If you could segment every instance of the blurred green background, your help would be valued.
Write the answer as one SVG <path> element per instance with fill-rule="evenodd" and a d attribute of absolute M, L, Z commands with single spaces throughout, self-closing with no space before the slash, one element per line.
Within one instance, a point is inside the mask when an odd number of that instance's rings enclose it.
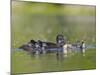
<path fill-rule="evenodd" d="M 30 41 L 31 39 L 38 40 L 48 41 L 55 42 L 56 35 L 61 34 L 63 34 L 66 38 L 66 42 L 67 40 L 70 41 L 72 43 L 76 41 L 77 40 L 85 40 L 86 44 L 92 45 L 91 44 L 95 45 L 96 43 L 96 8 L 95 6 L 83 5 L 78 5 L 64 4 L 46 3 L 32 2 L 16 1 L 12 1 L 12 11 L 11 15 L 12 15 L 11 35 L 12 49 L 12 56 L 11 54 L 12 60 L 12 73 L 16 74 L 17 73 L 29 73 L 42 72 L 61 71 L 81 70 L 91 69 L 95 69 L 96 67 L 96 49 L 90 49 L 86 50 L 86 56 L 84 57 L 80 54 L 70 55 L 69 53 L 68 57 L 64 58 L 64 61 L 57 61 L 56 56 L 56 54 L 52 54 L 40 55 L 40 57 L 36 56 L 32 57 L 26 52 L 22 51 L 19 51 L 15 50 L 15 49 L 24 44 Z"/>
<path fill-rule="evenodd" d="M 96 28 L 96 23 L 95 19 L 96 15 L 96 7 L 94 6 L 75 5 L 65 4 L 45 3 L 31 2 L 13 1 L 12 2 L 12 23 L 11 27 L 12 31 L 12 47 L 15 48 L 19 47 L 19 46 L 28 41 L 31 39 L 38 40 L 38 39 L 46 41 L 50 41 L 55 42 L 56 35 L 61 33 L 62 34 L 71 42 L 73 42 L 77 40 L 86 40 L 86 42 L 91 44 L 91 43 L 95 44 Z"/>

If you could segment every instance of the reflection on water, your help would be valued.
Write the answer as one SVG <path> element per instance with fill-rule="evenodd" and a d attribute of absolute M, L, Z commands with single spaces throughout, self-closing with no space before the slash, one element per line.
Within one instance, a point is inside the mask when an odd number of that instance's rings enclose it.
<path fill-rule="evenodd" d="M 80 70 L 87 69 L 95 69 L 96 66 L 95 65 L 96 61 L 95 56 L 96 58 L 95 53 L 95 49 L 89 49 L 85 51 L 87 52 L 86 53 L 85 57 L 79 53 L 70 53 L 66 56 L 67 55 L 63 55 L 63 59 L 61 56 L 58 60 L 57 54 L 56 56 L 56 53 L 52 53 L 44 54 L 29 56 L 31 55 L 26 52 L 22 51 L 16 51 L 13 53 L 12 60 L 12 66 L 13 64 L 12 68 L 12 72 L 15 73 L 28 73 L 33 72 L 31 73 L 37 72 L 41 72 L 56 71 L 62 71 L 66 70 L 64 71 L 74 70 L 78 70 L 82 69 Z"/>

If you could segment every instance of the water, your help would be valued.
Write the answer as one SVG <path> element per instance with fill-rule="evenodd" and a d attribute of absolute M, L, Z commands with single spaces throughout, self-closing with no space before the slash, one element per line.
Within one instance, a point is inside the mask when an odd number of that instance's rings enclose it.
<path fill-rule="evenodd" d="M 89 49 L 95 49 L 96 47 L 96 45 L 87 45 L 86 48 Z"/>
<path fill-rule="evenodd" d="M 80 54 L 79 53 L 77 54 L 71 55 L 70 53 L 66 58 L 64 54 L 63 60 L 62 58 L 60 59 L 58 59 L 55 53 L 42 54 L 38 55 L 34 55 L 32 56 L 26 52 L 22 51 L 15 51 L 12 56 L 12 72 L 15 73 L 29 73 L 44 72 L 59 71 L 79 70 L 82 69 L 80 70 L 87 69 L 94 69 L 96 67 L 95 64 L 96 63 L 95 58 L 95 49 L 91 49 L 86 51 L 86 56 L 84 57 Z"/>
<path fill-rule="evenodd" d="M 94 44 L 90 45 L 86 45 L 86 50 L 91 49 L 95 49 L 96 47 L 96 45 L 92 45 Z M 55 51 L 53 52 L 57 51 L 58 48 L 49 48 L 46 50 L 53 51 Z M 11 50 L 21 51 L 24 49 L 15 48 L 17 49 L 13 49 Z M 80 48 L 72 47 L 73 50 L 80 50 Z"/>

